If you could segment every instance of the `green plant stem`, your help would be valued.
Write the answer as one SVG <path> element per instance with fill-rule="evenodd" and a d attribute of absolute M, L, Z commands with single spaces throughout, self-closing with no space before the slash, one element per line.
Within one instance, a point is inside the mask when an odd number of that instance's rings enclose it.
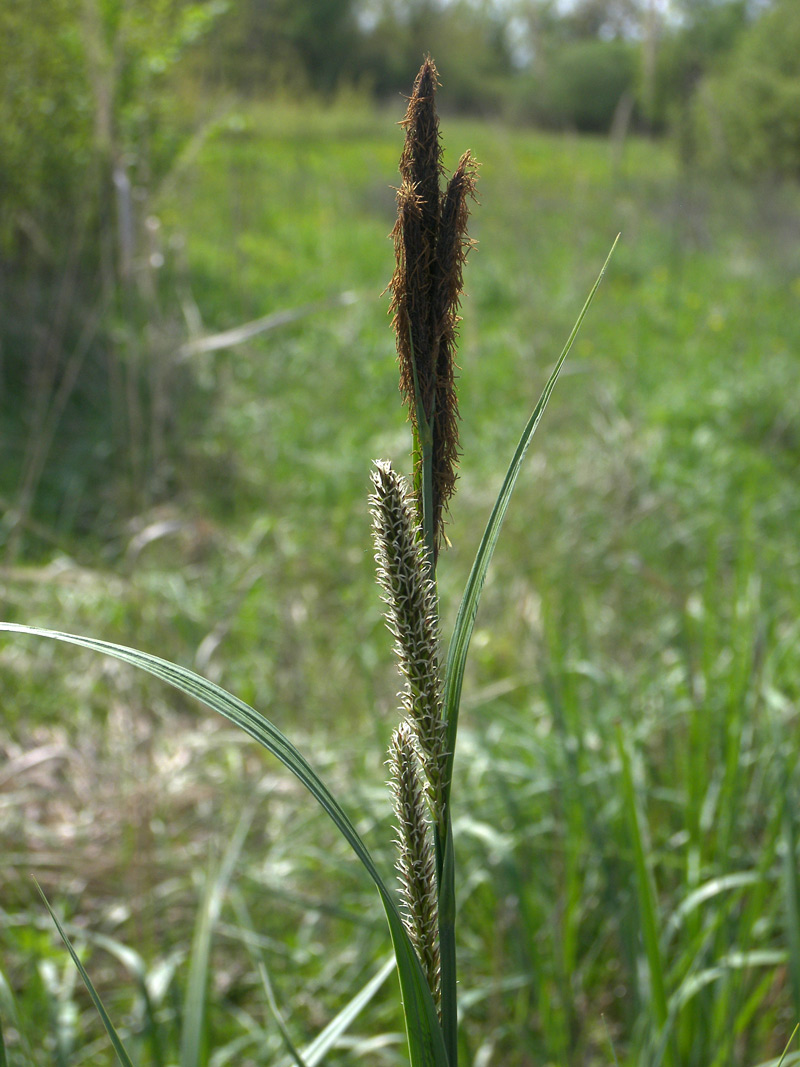
<path fill-rule="evenodd" d="M 456 969 L 454 860 L 449 803 L 442 810 L 435 813 L 434 828 L 441 979 L 441 1021 L 445 1047 L 450 1067 L 457 1067 L 458 1054 L 457 1031 L 457 976 Z M 435 583 L 435 518 L 433 500 L 433 428 L 435 409 L 427 419 L 421 399 L 413 344 L 409 323 L 409 343 L 411 347 L 416 406 L 415 447 L 421 449 L 423 534 L 431 581 Z"/>
<path fill-rule="evenodd" d="M 455 893 L 452 830 L 448 803 L 444 811 L 437 811 L 434 823 L 434 835 L 436 866 L 441 986 L 441 1018 L 444 1041 L 450 1067 L 457 1067 L 458 1054 L 457 1031 L 457 975 L 455 933 Z M 417 422 L 422 453 L 422 477 L 423 535 L 431 580 L 435 583 L 436 576 L 435 535 L 435 518 L 433 498 L 433 432 L 434 412 L 428 422 L 422 403 L 417 401 Z"/>
<path fill-rule="evenodd" d="M 458 1056 L 457 1005 L 457 967 L 455 933 L 456 907 L 455 903 L 454 856 L 452 829 L 449 805 L 444 814 L 444 832 L 435 827 L 435 837 L 438 895 L 441 1004 L 441 1021 L 445 1047 L 451 1067 L 457 1067 Z"/>

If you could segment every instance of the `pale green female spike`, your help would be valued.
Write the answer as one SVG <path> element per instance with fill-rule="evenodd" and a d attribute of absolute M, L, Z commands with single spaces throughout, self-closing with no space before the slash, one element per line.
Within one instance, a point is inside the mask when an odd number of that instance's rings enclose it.
<path fill-rule="evenodd" d="M 445 762 L 445 727 L 442 715 L 442 693 L 438 661 L 439 639 L 435 587 L 428 576 L 420 530 L 415 520 L 409 485 L 387 462 L 377 461 L 371 474 L 375 493 L 370 498 L 376 554 L 378 580 L 384 592 L 387 624 L 394 637 L 399 669 L 406 683 L 401 696 L 404 711 L 413 725 L 417 738 L 433 817 L 438 826 L 442 824 L 444 787 L 442 772 Z"/>
<path fill-rule="evenodd" d="M 398 855 L 396 866 L 399 876 L 406 929 L 417 953 L 438 1011 L 441 1003 L 440 964 L 437 893 L 434 856 L 431 841 L 431 831 L 420 777 L 419 762 L 415 740 L 415 732 L 410 722 L 405 721 L 394 731 L 389 752 L 389 763 L 398 835 L 397 839 Z"/>

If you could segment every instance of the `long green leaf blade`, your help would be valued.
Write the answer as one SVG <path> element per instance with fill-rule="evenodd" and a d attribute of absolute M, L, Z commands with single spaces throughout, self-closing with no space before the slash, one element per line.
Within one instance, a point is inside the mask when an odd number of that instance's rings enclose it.
<path fill-rule="evenodd" d="M 256 939 L 244 941 L 259 973 L 267 1001 L 284 1043 L 296 1067 L 308 1067 L 294 1043 L 275 996 L 264 953 Z M 256 933 L 249 911 L 240 893 L 233 893 L 232 901 L 240 928 L 252 934 Z"/>
<path fill-rule="evenodd" d="M 458 1046 L 457 969 L 455 931 L 456 914 L 455 909 L 455 864 L 453 835 L 449 804 L 445 810 L 446 826 L 446 836 L 443 852 L 439 896 L 439 928 L 442 1004 L 442 1030 L 445 1044 L 451 1064 L 457 1064 Z"/>
<path fill-rule="evenodd" d="M 21 1055 L 24 1055 L 26 1067 L 38 1067 L 38 1062 L 21 1021 L 15 1000 L 5 973 L 0 968 L 0 1020 L 4 1015 L 9 1025 L 16 1031 Z M 1 1062 L 0 1067 L 4 1067 Z"/>
<path fill-rule="evenodd" d="M 665 1033 L 669 1016 L 665 980 L 665 967 L 660 948 L 658 906 L 651 868 L 646 851 L 634 781 L 630 755 L 626 746 L 621 726 L 616 727 L 617 746 L 621 763 L 622 796 L 632 849 L 642 936 L 650 981 L 650 994 L 654 1021 L 661 1034 Z M 671 1046 L 668 1042 L 664 1054 L 664 1062 L 671 1065 L 674 1061 Z"/>
<path fill-rule="evenodd" d="M 462 686 L 468 651 L 485 579 L 509 503 L 528 448 L 552 393 L 562 367 L 605 273 L 619 238 L 618 235 L 572 329 L 555 367 L 523 432 L 508 469 L 479 546 L 461 601 L 448 651 L 444 685 L 444 713 L 447 724 L 447 761 L 444 772 L 444 805 L 448 813 Z M 440 916 L 453 916 L 453 921 L 440 919 L 440 942 L 442 977 L 442 1028 L 451 1060 L 455 1066 L 457 1021 L 455 941 L 453 925 L 456 909 L 452 842 L 448 841 L 439 844 L 442 863 L 449 850 L 451 863 L 447 870 L 442 870 L 439 894 Z"/>
<path fill-rule="evenodd" d="M 445 676 L 445 714 L 448 728 L 447 745 L 449 760 L 445 773 L 446 791 L 448 800 L 456 741 L 462 684 L 467 655 L 483 586 L 504 518 L 526 453 L 552 393 L 563 365 L 602 280 L 619 239 L 618 235 L 571 331 L 554 369 L 522 434 L 489 519 L 471 570 L 460 605 L 449 647 Z"/>
<path fill-rule="evenodd" d="M 782 872 L 786 932 L 789 954 L 789 968 L 794 1005 L 795 1017 L 800 1013 L 800 890 L 798 886 L 797 867 L 797 835 L 788 768 L 784 768 L 783 778 L 783 815 L 782 822 L 784 845 Z"/>
<path fill-rule="evenodd" d="M 308 1065 L 295 1045 L 275 997 L 270 978 L 263 959 L 258 959 L 258 970 L 268 1002 L 282 1038 L 290 1056 L 296 1067 L 308 1067 Z"/>
<path fill-rule="evenodd" d="M 119 1061 L 125 1067 L 134 1067 L 120 1039 L 118 1034 L 105 1010 L 102 1002 L 60 922 L 40 886 L 34 879 L 36 886 L 55 925 L 93 1001 Z"/>
<path fill-rule="evenodd" d="M 356 995 L 331 1021 L 303 1051 L 302 1058 L 308 1067 L 316 1067 L 333 1048 L 336 1042 L 349 1028 L 360 1013 L 381 987 L 392 970 L 393 960 L 388 960 Z"/>
<path fill-rule="evenodd" d="M 0 630 L 42 637 L 75 645 L 108 655 L 157 677 L 189 696 L 193 697 L 231 721 L 279 759 L 309 791 L 328 814 L 371 877 L 381 897 L 390 929 L 402 992 L 404 1013 L 412 1067 L 449 1067 L 435 1005 L 415 952 L 406 932 L 398 907 L 380 875 L 369 852 L 347 815 L 304 757 L 274 725 L 260 713 L 216 684 L 181 666 L 132 648 L 93 638 L 18 624 L 0 622 Z"/>
<path fill-rule="evenodd" d="M 224 896 L 235 865 L 245 841 L 252 818 L 252 810 L 248 810 L 241 817 L 221 864 L 215 872 L 209 874 L 195 926 L 184 1006 L 182 1024 L 180 1062 L 181 1067 L 201 1067 L 203 1044 L 206 1032 L 206 1005 L 210 958 L 213 934 L 218 921 Z"/>
<path fill-rule="evenodd" d="M 282 1062 L 282 1067 L 290 1067 L 290 1060 L 298 1067 L 316 1067 L 345 1033 L 383 985 L 396 966 L 395 958 L 391 955 L 379 969 L 337 1014 L 301 1052 L 294 1043 L 276 999 L 263 951 L 248 941 L 246 945 L 259 972 L 268 1003 L 288 1051 L 289 1059 Z M 244 902 L 238 894 L 234 894 L 233 901 L 240 927 L 250 933 L 255 931 L 249 912 Z"/>

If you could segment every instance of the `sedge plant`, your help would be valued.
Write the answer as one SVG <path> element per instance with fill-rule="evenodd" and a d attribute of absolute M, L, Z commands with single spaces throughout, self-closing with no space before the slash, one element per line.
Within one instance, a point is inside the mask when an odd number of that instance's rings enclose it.
<path fill-rule="evenodd" d="M 413 1067 L 457 1067 L 456 873 L 451 794 L 461 694 L 467 656 L 484 580 L 525 455 L 557 381 L 558 375 L 604 274 L 608 258 L 594 284 L 517 445 L 473 561 L 445 656 L 441 655 L 436 571 L 446 539 L 444 527 L 459 460 L 456 349 L 463 270 L 471 244 L 467 231 L 470 203 L 474 198 L 478 164 L 467 151 L 445 183 L 436 103 L 437 71 L 429 56 L 416 78 L 404 120 L 405 144 L 401 155 L 397 221 L 394 229 L 395 269 L 390 285 L 402 397 L 408 410 L 413 436 L 411 478 L 407 479 L 382 460 L 373 465 L 371 506 L 378 575 L 402 680 L 401 719 L 392 736 L 388 761 L 396 824 L 400 901 L 359 835 L 342 801 L 332 794 L 300 751 L 261 713 L 216 684 L 179 665 L 139 650 L 90 637 L 10 623 L 0 623 L 2 630 L 48 638 L 97 651 L 156 676 L 231 721 L 280 760 L 327 812 L 375 885 L 385 910 L 401 992 L 410 1061 Z M 375 978 L 306 1050 L 289 1049 L 296 1064 L 318 1063 L 377 987 Z M 64 929 L 51 910 L 54 921 L 86 983 L 121 1064 L 133 1064 Z M 0 1029 L 0 1064 L 5 1056 Z"/>

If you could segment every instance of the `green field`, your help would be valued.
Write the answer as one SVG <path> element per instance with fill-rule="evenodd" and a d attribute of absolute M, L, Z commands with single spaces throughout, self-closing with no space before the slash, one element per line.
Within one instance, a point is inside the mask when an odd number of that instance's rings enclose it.
<path fill-rule="evenodd" d="M 679 170 L 667 145 L 551 136 L 443 116 L 448 167 L 469 146 L 482 164 L 466 279 L 460 361 L 461 475 L 439 573 L 445 641 L 483 528 L 520 433 L 618 230 L 622 239 L 532 446 L 486 586 L 467 675 L 454 794 L 464 1065 L 514 1067 L 619 1064 L 676 1067 L 748 1067 L 779 1057 L 800 1018 L 800 889 L 797 876 L 800 662 L 800 189 L 743 189 Z M 390 876 L 393 834 L 383 761 L 396 716 L 396 677 L 375 583 L 366 500 L 370 460 L 389 457 L 405 471 L 411 436 L 400 403 L 387 306 L 401 114 L 373 113 L 354 101 L 325 111 L 286 103 L 227 112 L 179 163 L 156 204 L 166 264 L 153 275 L 162 320 L 153 323 L 179 439 L 171 498 L 125 522 L 109 506 L 91 536 L 76 537 L 65 518 L 57 552 L 0 569 L 3 618 L 117 640 L 190 665 L 259 708 L 310 757 Z M 112 1056 L 90 1003 L 29 878 L 34 874 L 64 918 L 139 1067 L 178 1063 L 182 1007 L 205 886 L 238 828 L 246 835 L 214 933 L 201 1064 L 284 1064 L 283 1044 L 260 983 L 254 954 L 261 952 L 294 1042 L 306 1045 L 390 954 L 381 903 L 325 816 L 277 764 L 223 722 L 109 660 L 7 634 L 0 643 L 5 762 L 0 768 L 0 1014 L 11 1065 L 108 1065 Z M 408 1061 L 393 975 L 325 1064 L 402 1064 Z M 206 334 L 311 304 L 296 320 L 227 350 L 175 357 L 197 315 Z"/>

